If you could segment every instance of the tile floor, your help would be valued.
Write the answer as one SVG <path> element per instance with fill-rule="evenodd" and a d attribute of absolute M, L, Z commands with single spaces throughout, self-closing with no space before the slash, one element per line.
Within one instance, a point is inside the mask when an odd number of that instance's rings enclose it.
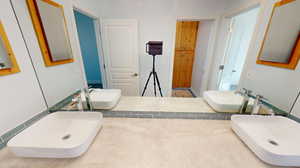
<path fill-rule="evenodd" d="M 20 158 L 16 157 L 6 148 L 0 151 L 0 167 L 3 168 L 172 168 L 198 168 L 202 167 L 209 168 L 275 168 L 274 166 L 268 165 L 259 160 L 239 139 L 231 130 L 229 121 L 203 120 L 155 119 L 135 119 L 105 118 L 102 131 L 97 136 L 90 148 L 83 156 L 72 159 L 46 159 Z"/>
<path fill-rule="evenodd" d="M 173 89 L 172 92 L 172 97 L 190 97 L 190 98 L 194 97 L 190 91 L 185 89 L 180 90 L 178 89 Z"/>

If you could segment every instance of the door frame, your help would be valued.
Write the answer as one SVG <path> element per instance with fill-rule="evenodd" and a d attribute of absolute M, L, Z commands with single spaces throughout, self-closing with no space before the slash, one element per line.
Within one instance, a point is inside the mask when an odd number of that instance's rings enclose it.
<path fill-rule="evenodd" d="M 196 32 L 195 43 L 193 54 L 192 71 L 193 73 L 193 66 L 195 61 L 196 51 L 197 43 L 198 39 L 198 35 L 199 25 L 201 24 L 200 21 L 196 20 L 177 20 L 176 23 L 176 30 L 175 41 L 174 52 L 173 69 L 173 73 L 174 75 L 174 71 L 175 67 L 177 69 L 179 69 L 174 66 L 175 64 L 176 53 L 177 53 L 176 49 L 177 37 L 177 33 L 178 23 L 181 22 L 197 22 Z M 189 88 L 188 87 L 178 87 L 174 88 L 174 77 L 173 75 L 172 82 L 172 90 L 175 89 L 187 89 Z M 190 86 L 189 89 L 190 87 L 191 89 L 192 81 L 192 75 L 191 73 L 191 78 L 189 82 L 190 82 Z"/>
<path fill-rule="evenodd" d="M 75 5 L 73 5 L 73 12 L 76 11 L 85 15 L 92 18 L 93 19 L 95 31 L 96 37 L 97 48 L 99 59 L 100 70 L 103 87 L 104 89 L 107 88 L 107 79 L 105 65 L 105 61 L 103 49 L 101 37 L 101 18 L 92 14 L 81 8 Z M 81 68 L 86 82 L 85 82 L 87 87 L 87 79 L 85 74 L 85 70 L 83 62 L 83 58 L 81 54 Z M 76 20 L 74 17 L 75 23 L 76 25 Z M 76 29 L 76 30 L 78 34 L 77 26 Z M 79 35 L 78 37 L 78 43 L 79 41 Z M 80 42 L 79 45 L 80 47 Z M 81 47 L 80 50 L 81 52 Z"/>
<path fill-rule="evenodd" d="M 173 29 L 173 46 L 171 58 L 170 63 L 171 61 L 170 70 L 170 74 L 171 74 L 169 79 L 170 93 L 167 94 L 171 96 L 172 90 L 173 76 L 173 72 L 175 55 L 176 35 L 176 27 L 177 21 L 199 21 L 201 25 L 201 21 L 211 21 L 214 23 L 213 24 L 209 39 L 208 49 L 205 62 L 205 68 L 206 72 L 204 72 L 203 77 L 203 83 L 201 87 L 201 92 L 195 94 L 202 96 L 203 92 L 209 89 L 210 89 L 211 75 L 213 72 L 212 64 L 214 60 L 215 51 L 215 47 L 217 38 L 218 30 L 220 19 L 219 17 L 208 17 L 204 18 L 192 17 L 180 17 L 175 20 L 175 25 Z M 195 93 L 193 90 L 192 91 Z"/>
<path fill-rule="evenodd" d="M 223 71 L 220 70 L 219 67 L 225 64 L 228 57 L 228 52 L 229 44 L 231 41 L 231 37 L 232 33 L 229 31 L 231 24 L 231 19 L 236 16 L 243 13 L 256 8 L 262 8 L 262 2 L 255 2 L 244 6 L 232 12 L 226 14 L 222 17 L 221 21 L 223 24 L 224 25 L 220 25 L 220 30 L 218 31 L 225 31 L 225 43 L 220 47 L 222 48 L 217 48 L 217 50 L 221 50 L 223 51 L 219 56 L 215 56 L 221 61 L 215 65 L 214 69 L 214 73 L 215 79 L 213 83 L 212 83 L 214 91 L 215 90 L 219 90 L 220 85 L 223 72 Z M 261 10 L 258 13 L 256 25 L 255 24 L 253 35 L 250 41 L 249 46 L 251 46 L 253 39 L 255 35 L 257 25 Z M 249 55 L 249 49 L 245 59 L 245 63 L 246 62 Z M 243 69 L 241 75 L 242 76 L 243 74 Z M 240 80 L 242 78 L 241 76 Z"/>

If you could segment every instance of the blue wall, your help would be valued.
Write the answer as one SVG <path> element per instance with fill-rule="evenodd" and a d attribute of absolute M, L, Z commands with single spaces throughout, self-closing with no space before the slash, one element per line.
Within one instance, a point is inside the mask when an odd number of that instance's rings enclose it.
<path fill-rule="evenodd" d="M 99 57 L 97 49 L 97 45 L 96 38 L 94 23 L 92 18 L 81 13 L 76 11 L 74 11 L 78 33 L 80 44 L 83 59 L 86 77 L 87 77 L 88 85 L 95 84 L 103 86 L 102 85 L 102 79 L 100 70 Z"/>

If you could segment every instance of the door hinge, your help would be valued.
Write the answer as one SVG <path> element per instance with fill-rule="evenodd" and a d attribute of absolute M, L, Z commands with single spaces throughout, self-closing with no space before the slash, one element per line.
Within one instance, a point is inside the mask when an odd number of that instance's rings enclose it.
<path fill-rule="evenodd" d="M 224 65 L 220 65 L 219 68 L 219 70 L 224 70 L 225 66 Z"/>

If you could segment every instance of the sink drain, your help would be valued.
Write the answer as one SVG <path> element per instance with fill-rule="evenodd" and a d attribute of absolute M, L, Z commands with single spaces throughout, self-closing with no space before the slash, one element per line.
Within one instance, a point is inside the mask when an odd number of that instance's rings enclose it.
<path fill-rule="evenodd" d="M 276 146 L 280 145 L 276 142 L 277 141 L 271 140 L 269 139 L 268 142 L 273 145 Z"/>
<path fill-rule="evenodd" d="M 62 140 L 66 140 L 70 138 L 71 136 L 72 135 L 68 134 L 64 136 L 63 135 Z"/>

